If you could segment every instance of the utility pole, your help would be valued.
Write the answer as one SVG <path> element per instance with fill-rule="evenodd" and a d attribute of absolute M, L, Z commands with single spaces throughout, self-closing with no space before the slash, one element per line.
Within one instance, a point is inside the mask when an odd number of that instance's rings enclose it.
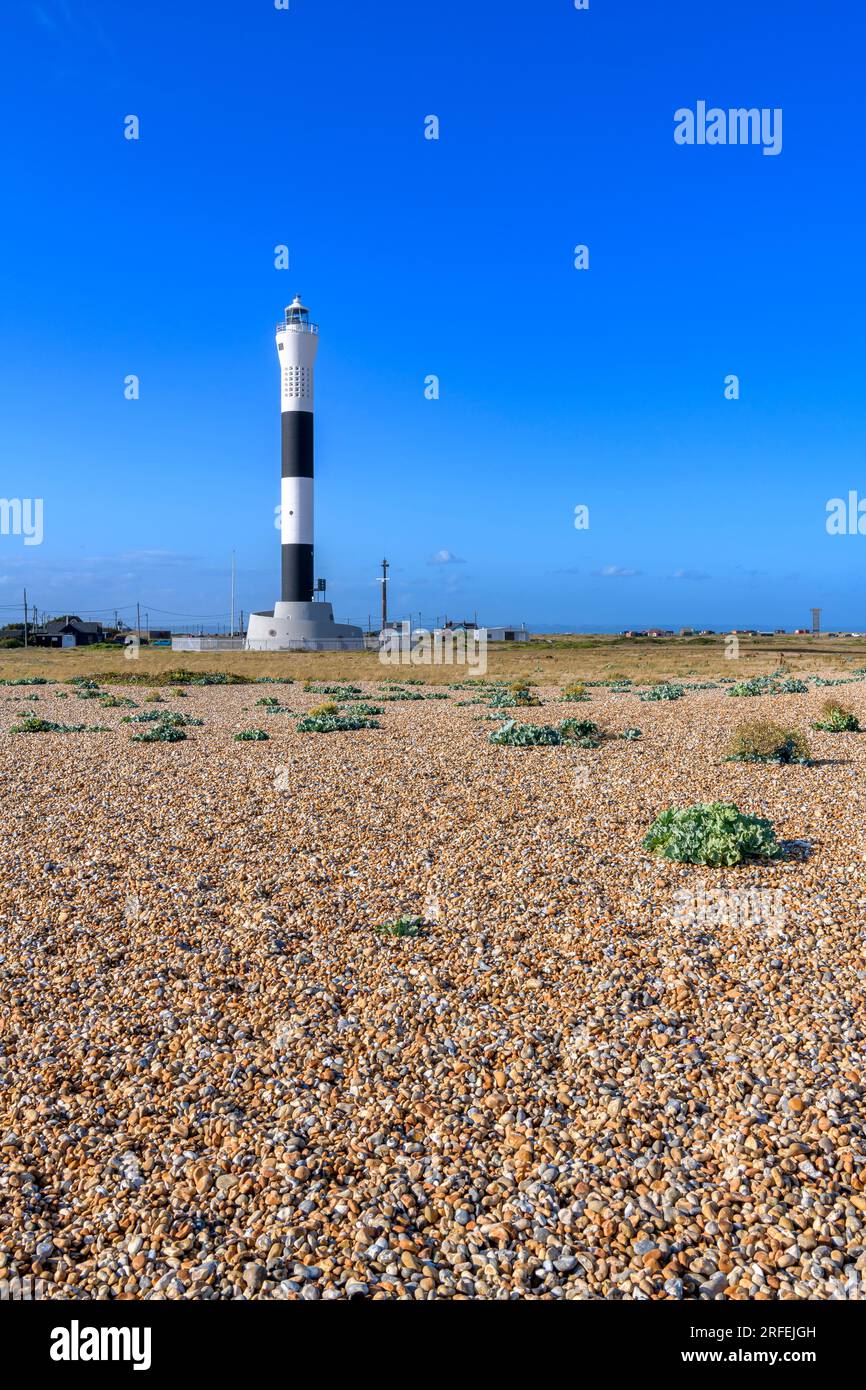
<path fill-rule="evenodd" d="M 26 650 L 28 644 L 28 608 L 26 587 L 23 592 L 24 602 L 24 645 Z"/>
<path fill-rule="evenodd" d="M 138 602 L 136 605 L 136 635 L 140 642 L 141 635 L 140 614 L 140 606 Z"/>
<path fill-rule="evenodd" d="M 382 579 L 379 581 L 382 585 L 382 629 L 386 629 L 388 620 L 387 611 L 387 590 L 389 562 L 385 559 L 382 560 Z"/>
<path fill-rule="evenodd" d="M 230 613 L 231 625 L 230 636 L 234 638 L 235 632 L 235 551 L 231 551 L 231 606 Z"/>

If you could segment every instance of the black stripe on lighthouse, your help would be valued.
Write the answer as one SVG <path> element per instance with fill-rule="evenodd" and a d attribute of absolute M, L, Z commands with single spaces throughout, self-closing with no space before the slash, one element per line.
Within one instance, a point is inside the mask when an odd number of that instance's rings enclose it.
<path fill-rule="evenodd" d="M 310 411 L 288 410 L 282 412 L 282 571 L 281 592 L 283 602 L 312 602 L 314 583 L 313 528 L 314 416 Z"/>

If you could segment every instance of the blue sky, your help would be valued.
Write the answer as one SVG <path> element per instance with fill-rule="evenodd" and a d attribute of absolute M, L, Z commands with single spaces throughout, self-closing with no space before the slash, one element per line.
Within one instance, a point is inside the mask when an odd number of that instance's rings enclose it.
<path fill-rule="evenodd" d="M 41 609 L 109 612 L 140 601 L 155 623 L 212 627 L 228 618 L 230 550 L 237 551 L 238 607 L 270 607 L 278 588 L 279 396 L 273 326 L 298 290 L 323 329 L 317 367 L 317 574 L 326 575 L 338 618 L 363 621 L 378 602 L 378 561 L 390 557 L 394 611 L 574 630 L 613 630 L 632 625 L 801 626 L 820 604 L 828 626 L 864 629 L 864 537 L 826 534 L 826 501 L 865 488 L 863 8 L 852 0 L 730 0 L 725 6 L 597 0 L 578 13 L 570 0 L 439 0 L 436 5 L 293 0 L 287 13 L 268 0 L 127 6 L 84 0 L 24 0 L 4 21 L 0 91 L 4 216 L 0 222 L 0 448 L 3 497 L 44 498 L 44 543 L 0 535 L 0 601 L 9 616 L 24 587 Z M 676 146 L 674 111 L 697 104 L 783 109 L 784 145 L 776 158 L 754 147 Z M 574 245 L 590 246 L 590 271 L 573 269 Z M 140 117 L 140 141 L 122 138 L 126 115 Z M 127 374 L 141 377 L 140 400 L 123 399 Z M 274 246 L 289 246 L 290 270 L 274 269 Z M 575 505 L 590 507 L 589 531 L 574 529 Z M 440 140 L 424 140 L 424 118 L 439 116 Z M 727 375 L 740 376 L 740 400 L 724 399 Z M 427 375 L 440 377 L 440 399 L 424 399 Z"/>

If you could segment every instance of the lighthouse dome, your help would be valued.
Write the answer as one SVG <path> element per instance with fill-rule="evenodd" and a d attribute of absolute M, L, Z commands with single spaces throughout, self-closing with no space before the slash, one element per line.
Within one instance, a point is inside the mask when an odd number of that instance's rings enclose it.
<path fill-rule="evenodd" d="M 285 309 L 286 321 L 289 323 L 306 321 L 309 312 L 308 308 L 302 305 L 300 296 L 296 295 L 291 304 Z"/>

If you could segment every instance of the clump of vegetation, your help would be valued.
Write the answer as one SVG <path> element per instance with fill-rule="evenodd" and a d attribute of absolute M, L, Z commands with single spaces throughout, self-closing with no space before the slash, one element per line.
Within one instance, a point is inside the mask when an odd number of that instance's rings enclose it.
<path fill-rule="evenodd" d="M 126 697 L 120 697 L 110 694 L 103 694 L 99 702 L 102 708 L 137 708 L 135 701 Z"/>
<path fill-rule="evenodd" d="M 625 740 L 634 741 L 638 740 L 642 738 L 642 731 L 636 727 L 630 727 L 623 731 L 620 737 Z"/>
<path fill-rule="evenodd" d="M 360 702 L 353 705 L 353 713 L 362 716 L 375 716 L 384 713 L 383 707 L 374 703 Z"/>
<path fill-rule="evenodd" d="M 132 741 L 141 742 L 174 742 L 185 741 L 187 737 L 183 729 L 161 720 L 149 728 L 132 735 Z"/>
<path fill-rule="evenodd" d="M 276 709 L 280 708 L 280 702 L 277 696 L 267 696 L 259 699 L 255 702 L 256 706 L 268 709 Z"/>
<path fill-rule="evenodd" d="M 235 741 L 266 741 L 270 737 L 266 731 L 258 728 L 249 728 L 234 735 Z"/>
<path fill-rule="evenodd" d="M 563 689 L 563 700 L 567 702 L 581 702 L 588 701 L 591 697 L 587 694 L 585 682 L 578 681 L 576 682 L 571 682 Z"/>
<path fill-rule="evenodd" d="M 15 679 L 7 678 L 0 679 L 0 685 L 13 687 L 18 686 L 43 686 L 51 683 L 47 678 L 41 677 L 28 677 Z"/>
<path fill-rule="evenodd" d="M 684 686 L 670 682 L 660 682 L 641 694 L 640 699 L 645 702 L 650 701 L 675 701 L 684 697 Z"/>
<path fill-rule="evenodd" d="M 841 705 L 836 700 L 827 700 L 822 707 L 822 718 L 812 724 L 813 729 L 829 732 L 861 732 L 859 721 L 852 711 Z"/>
<path fill-rule="evenodd" d="M 756 720 L 742 724 L 734 731 L 726 760 L 782 764 L 798 764 L 809 765 L 811 761 L 810 751 L 805 737 L 797 731 L 768 721 Z"/>
<path fill-rule="evenodd" d="M 205 721 L 177 711 L 143 711 L 135 715 L 123 716 L 121 723 L 155 723 L 173 727 L 203 726 Z"/>
<path fill-rule="evenodd" d="M 139 672 L 128 670 L 104 673 L 99 676 L 98 681 L 87 677 L 75 679 L 92 679 L 95 683 L 155 687 L 177 686 L 246 685 L 255 683 L 255 678 L 230 672 L 215 671 L 197 672 L 182 667 L 164 672 Z"/>
<path fill-rule="evenodd" d="M 299 732 L 308 732 L 327 733 L 360 730 L 370 728 L 377 729 L 381 727 L 375 719 L 362 716 L 355 713 L 344 715 L 335 714 L 317 715 L 312 711 L 298 721 L 297 728 Z"/>
<path fill-rule="evenodd" d="M 745 681 L 735 682 L 727 692 L 728 696 L 741 698 L 761 696 L 774 693 L 774 682 L 772 678 L 767 676 L 758 676 Z"/>
<path fill-rule="evenodd" d="M 424 920 L 421 916 L 403 915 L 392 922 L 374 925 L 374 930 L 377 934 L 394 937 L 418 937 L 423 935 Z"/>
<path fill-rule="evenodd" d="M 775 858 L 783 852 L 776 838 L 774 827 L 769 820 L 743 813 L 733 803 L 715 802 L 695 805 L 683 809 L 669 808 L 658 817 L 642 842 L 644 849 L 673 861 L 711 866 L 734 866 L 746 860 Z"/>
<path fill-rule="evenodd" d="M 278 699 L 271 702 L 258 701 L 256 705 L 263 705 L 265 714 L 289 714 L 293 713 L 291 708 L 280 703 Z"/>
<path fill-rule="evenodd" d="M 165 703 L 164 697 L 155 691 L 151 691 L 143 697 L 143 703 Z"/>
<path fill-rule="evenodd" d="M 378 697 L 382 700 L 387 702 L 402 701 L 421 701 L 425 699 L 424 693 L 414 690 L 410 691 L 394 686 L 390 686 L 389 692 Z"/>
<path fill-rule="evenodd" d="M 808 692 L 808 685 L 803 681 L 797 678 L 788 677 L 779 681 L 775 688 L 775 693 L 783 694 L 804 693 Z"/>
<path fill-rule="evenodd" d="M 58 723 L 33 716 L 26 716 L 17 724 L 11 726 L 11 733 L 56 733 L 99 732 L 107 732 L 107 728 L 100 726 L 88 726 L 83 724 L 71 725 Z"/>
<path fill-rule="evenodd" d="M 341 699 L 348 699 L 362 694 L 361 688 L 356 685 L 347 683 L 337 684 L 323 684 L 308 679 L 303 688 L 304 692 L 331 695 Z"/>
<path fill-rule="evenodd" d="M 586 739 L 584 738 L 595 739 L 599 736 L 599 727 L 593 720 L 585 719 L 570 718 L 560 722 L 559 729 L 565 739 L 571 740 Z"/>
<path fill-rule="evenodd" d="M 512 698 L 511 702 L 514 706 L 525 707 L 539 707 L 543 702 L 534 694 L 531 681 L 518 680 L 511 683 L 509 688 Z"/>
<path fill-rule="evenodd" d="M 308 713 L 308 717 L 314 718 L 335 716 L 339 714 L 339 705 L 335 702 L 330 701 L 313 707 Z"/>
<path fill-rule="evenodd" d="M 513 720 L 509 720 L 498 730 L 491 733 L 488 737 L 490 742 L 495 744 L 514 747 L 557 746 L 562 744 L 563 737 L 559 729 L 549 725 L 518 724 Z"/>

